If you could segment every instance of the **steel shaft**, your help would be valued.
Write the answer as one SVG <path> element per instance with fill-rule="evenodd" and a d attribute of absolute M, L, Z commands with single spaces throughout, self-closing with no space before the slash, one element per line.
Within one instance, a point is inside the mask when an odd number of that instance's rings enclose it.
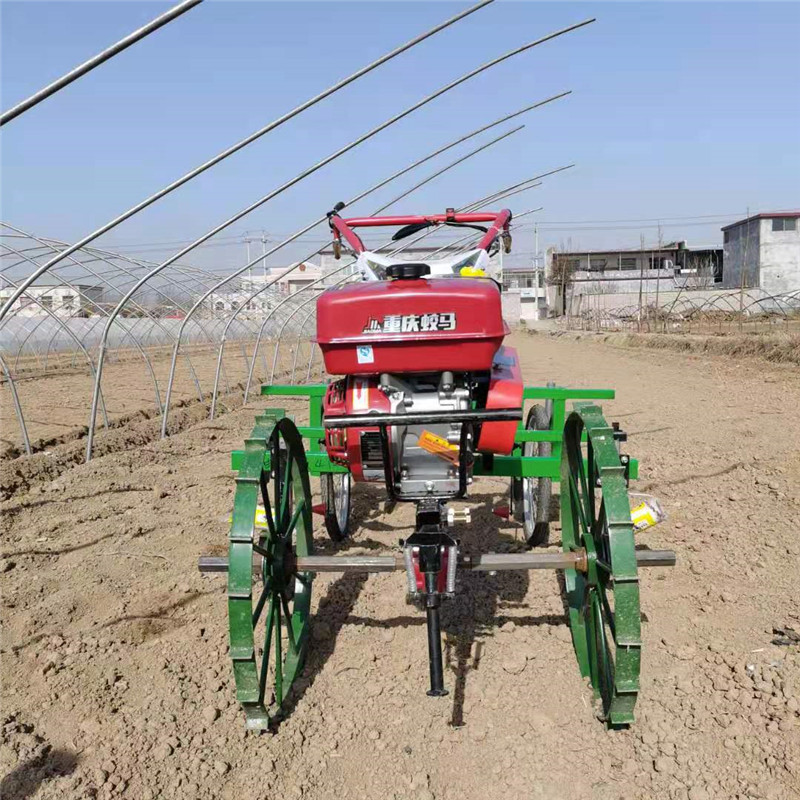
<path fill-rule="evenodd" d="M 516 554 L 512 553 L 465 554 L 459 556 L 458 568 L 463 570 L 493 572 L 497 571 L 551 569 L 556 570 L 571 569 L 584 570 L 586 561 L 585 552 L 581 550 L 573 553 L 549 552 L 538 553 L 532 552 Z M 337 572 L 389 572 L 405 569 L 403 555 L 399 553 L 383 556 L 329 556 L 317 555 L 296 558 L 296 567 L 299 572 Z M 638 567 L 671 567 L 676 565 L 676 553 L 671 550 L 654 550 L 645 549 L 636 551 Z M 229 560 L 225 557 L 202 556 L 197 563 L 200 572 L 227 572 Z"/>

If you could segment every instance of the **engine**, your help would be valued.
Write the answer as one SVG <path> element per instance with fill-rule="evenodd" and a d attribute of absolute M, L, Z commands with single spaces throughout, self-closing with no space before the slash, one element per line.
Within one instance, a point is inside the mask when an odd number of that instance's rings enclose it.
<path fill-rule="evenodd" d="M 474 453 L 510 453 L 513 447 L 516 422 L 475 420 L 475 411 L 522 407 L 522 382 L 515 351 L 501 345 L 508 329 L 503 321 L 499 288 L 489 279 L 424 279 L 423 265 L 405 264 L 395 280 L 369 282 L 326 291 L 317 302 L 317 338 L 328 372 L 346 376 L 329 384 L 323 407 L 324 417 L 332 423 L 335 417 L 349 418 L 349 427 L 326 427 L 326 449 L 332 461 L 348 466 L 355 480 L 386 482 L 391 496 L 401 500 L 444 499 L 463 496 L 470 482 Z M 369 425 L 371 418 L 382 424 Z"/>

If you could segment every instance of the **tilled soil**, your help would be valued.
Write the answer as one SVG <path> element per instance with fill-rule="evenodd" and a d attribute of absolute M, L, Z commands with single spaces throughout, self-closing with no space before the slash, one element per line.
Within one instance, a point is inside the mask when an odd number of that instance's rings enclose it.
<path fill-rule="evenodd" d="M 87 429 L 95 383 L 93 375 L 78 360 L 74 366 L 65 361 L 41 372 L 19 370 L 15 380 L 16 389 L 33 453 L 84 437 Z M 143 359 L 132 357 L 122 360 L 107 359 L 103 371 L 101 397 L 105 404 L 99 403 L 96 419 L 97 435 L 104 433 L 106 420 L 110 429 L 159 415 L 159 405 L 165 404 L 171 361 L 171 349 L 160 348 L 149 352 L 151 373 Z M 210 402 L 216 376 L 218 346 L 189 347 L 177 359 L 170 405 L 170 419 L 175 408 L 192 403 Z M 287 378 L 294 372 L 299 383 L 306 377 L 309 359 L 313 357 L 313 372 L 318 378 L 322 366 L 318 349 L 311 350 L 309 342 L 286 337 L 275 358 L 274 341 L 261 342 L 254 370 L 253 392 L 271 372 L 274 359 L 276 377 Z M 242 397 L 255 342 L 233 341 L 224 348 L 218 384 L 218 404 L 223 411 L 228 405 L 231 397 Z M 5 380 L 0 387 L 0 459 L 13 458 L 24 453 L 24 441 L 8 384 Z"/>
<path fill-rule="evenodd" d="M 636 725 L 625 731 L 608 731 L 593 717 L 591 693 L 578 676 L 556 574 L 545 572 L 465 575 L 444 613 L 447 698 L 428 698 L 424 616 L 404 599 L 404 575 L 320 576 L 314 582 L 313 647 L 289 714 L 271 735 L 246 733 L 229 672 L 224 578 L 197 573 L 198 555 L 224 552 L 233 486 L 228 454 L 250 430 L 258 404 L 194 424 L 163 442 L 144 437 L 84 464 L 32 475 L 2 507 L 2 798 L 377 798 L 457 800 L 464 798 L 800 798 L 800 646 L 772 629 L 800 628 L 797 581 L 800 564 L 800 378 L 795 367 L 611 347 L 605 343 L 541 336 L 516 336 L 529 383 L 617 388 L 617 399 L 603 406 L 629 433 L 628 450 L 642 460 L 640 487 L 659 496 L 670 519 L 640 536 L 645 544 L 677 550 L 678 567 L 642 574 L 644 662 Z M 355 488 L 355 537 L 343 548 L 353 554 L 391 548 L 408 532 L 414 510 L 403 506 L 387 514 L 377 486 Z M 520 549 L 518 529 L 491 514 L 492 505 L 506 503 L 507 481 L 478 480 L 470 500 L 474 521 L 457 533 L 471 550 Z M 333 553 L 321 527 L 315 534 L 320 548 Z"/>

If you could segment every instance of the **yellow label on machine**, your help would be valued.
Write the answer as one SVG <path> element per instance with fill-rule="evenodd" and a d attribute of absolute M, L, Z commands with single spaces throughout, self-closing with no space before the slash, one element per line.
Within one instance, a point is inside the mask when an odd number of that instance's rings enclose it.
<path fill-rule="evenodd" d="M 259 504 L 256 509 L 254 524 L 256 528 L 267 529 L 268 527 L 267 519 L 266 515 L 266 511 L 264 507 Z"/>
<path fill-rule="evenodd" d="M 420 447 L 430 453 L 453 463 L 457 464 L 459 460 L 459 446 L 449 442 L 444 438 L 428 431 L 423 431 L 420 435 L 418 441 Z"/>
<path fill-rule="evenodd" d="M 259 504 L 256 509 L 254 520 L 254 527 L 261 529 L 268 529 L 268 526 L 265 508 Z M 228 515 L 228 524 L 232 524 L 233 519 L 232 515 Z"/>

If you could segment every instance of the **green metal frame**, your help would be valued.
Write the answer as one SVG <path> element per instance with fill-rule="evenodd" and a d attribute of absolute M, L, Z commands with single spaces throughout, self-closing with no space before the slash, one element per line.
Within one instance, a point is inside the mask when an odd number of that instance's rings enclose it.
<path fill-rule="evenodd" d="M 637 563 L 626 481 L 638 476 L 638 463 L 631 459 L 626 469 L 617 450 L 613 429 L 606 422 L 599 407 L 587 401 L 615 398 L 614 390 L 550 387 L 524 387 L 523 401 L 552 401 L 552 421 L 550 430 L 527 430 L 520 421 L 512 454 L 504 456 L 475 455 L 474 476 L 548 478 L 561 483 L 560 494 L 563 550 L 585 553 L 586 570 L 565 569 L 566 592 L 573 643 L 581 675 L 590 679 L 598 704 L 598 716 L 612 726 L 630 725 L 639 688 L 641 636 Z M 238 472 L 229 542 L 228 592 L 230 643 L 238 699 L 246 711 L 248 728 L 264 729 L 281 706 L 302 667 L 308 641 L 312 573 L 298 573 L 288 552 L 294 547 L 300 557 L 313 553 L 309 474 L 347 473 L 349 469 L 332 463 L 325 452 L 322 407 L 327 385 L 262 385 L 261 394 L 270 397 L 307 397 L 309 424 L 297 428 L 282 408 L 264 409 L 243 450 L 232 452 L 232 468 Z M 551 442 L 550 456 L 522 456 L 522 446 L 527 442 Z M 274 483 L 274 503 L 270 503 L 266 484 L 284 469 L 293 489 Z M 256 602 L 252 557 L 261 554 L 261 584 Z M 266 631 L 261 649 L 254 634 L 257 622 L 266 607 Z M 254 521 L 261 500 L 269 530 L 257 532 Z M 282 626 L 286 626 L 287 650 L 282 652 Z M 267 679 L 271 663 L 273 685 L 271 691 Z M 574 410 L 567 412 L 567 402 L 574 401 Z M 273 457 L 281 462 L 272 470 Z"/>
<path fill-rule="evenodd" d="M 552 400 L 552 429 L 543 431 L 529 431 L 524 429 L 524 421 L 519 422 L 513 454 L 486 459 L 480 454 L 476 454 L 473 472 L 474 476 L 507 477 L 545 477 L 557 482 L 561 480 L 561 463 L 563 431 L 567 415 L 567 402 L 614 399 L 616 393 L 611 389 L 578 389 L 559 387 L 524 387 L 523 402 L 535 400 Z M 324 429 L 322 425 L 322 405 L 328 384 L 292 385 L 275 384 L 261 386 L 261 395 L 271 397 L 308 398 L 309 425 L 299 427 L 300 435 L 308 441 L 306 453 L 310 473 L 317 477 L 324 473 L 346 473 L 349 469 L 331 462 L 324 448 Z M 521 447 L 524 442 L 552 442 L 552 451 L 549 457 L 523 456 Z M 237 450 L 231 454 L 231 468 L 238 471 L 245 451 Z M 627 469 L 630 480 L 638 477 L 638 461 L 631 459 Z M 278 409 L 267 409 L 264 413 L 278 412 Z"/>

